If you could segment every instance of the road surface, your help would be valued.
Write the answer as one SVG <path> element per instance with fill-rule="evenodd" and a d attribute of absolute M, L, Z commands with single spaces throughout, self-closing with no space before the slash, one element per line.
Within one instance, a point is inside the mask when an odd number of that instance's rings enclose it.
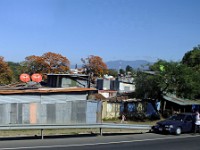
<path fill-rule="evenodd" d="M 179 136 L 171 135 L 162 135 L 150 133 L 145 133 L 143 134 L 138 134 L 120 135 L 98 136 L 75 137 L 53 138 L 48 137 L 43 140 L 39 139 L 29 138 L 31 139 L 4 139 L 0 139 L 0 150 L 31 150 L 35 149 L 44 150 L 86 150 L 90 149 L 95 150 L 174 150 L 200 150 L 200 144 L 199 146 L 200 138 L 200 134 L 192 135 L 194 134 L 184 134 Z"/>

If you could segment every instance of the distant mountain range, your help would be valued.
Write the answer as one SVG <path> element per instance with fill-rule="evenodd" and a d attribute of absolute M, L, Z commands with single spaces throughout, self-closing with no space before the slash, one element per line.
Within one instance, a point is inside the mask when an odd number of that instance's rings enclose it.
<path fill-rule="evenodd" d="M 126 68 L 128 65 L 132 67 L 133 69 L 137 69 L 139 68 L 145 70 L 149 69 L 148 68 L 149 63 L 150 64 L 154 64 L 151 62 L 149 62 L 145 60 L 139 60 L 129 61 L 121 60 L 117 60 L 115 61 L 110 61 L 106 62 L 107 65 L 109 69 L 115 69 L 117 70 L 122 69 L 126 69 Z"/>
<path fill-rule="evenodd" d="M 120 60 L 116 60 L 114 61 L 109 61 L 104 63 L 106 63 L 108 68 L 111 69 L 117 69 L 115 70 L 123 69 L 125 70 L 128 65 L 132 67 L 134 69 L 138 69 L 138 68 L 143 70 L 147 70 L 148 68 L 147 64 L 148 66 L 148 64 L 152 64 L 154 63 L 144 60 L 136 60 L 132 61 Z M 74 69 L 75 67 L 75 65 L 71 65 L 71 68 Z M 80 68 L 83 66 L 81 65 L 77 65 L 78 68 Z"/>

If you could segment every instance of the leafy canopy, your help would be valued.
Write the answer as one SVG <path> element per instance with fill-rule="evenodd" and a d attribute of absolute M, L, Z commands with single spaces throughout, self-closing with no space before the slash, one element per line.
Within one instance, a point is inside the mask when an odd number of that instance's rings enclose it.
<path fill-rule="evenodd" d="M 91 55 L 87 58 L 83 59 L 80 60 L 83 62 L 83 68 L 85 68 L 85 73 L 88 74 L 92 73 L 94 77 L 98 77 L 103 76 L 103 75 L 108 73 L 108 69 L 106 64 L 104 63 L 102 58 L 98 56 Z"/>
<path fill-rule="evenodd" d="M 13 74 L 7 63 L 4 61 L 4 57 L 0 56 L 0 84 L 2 85 L 11 83 L 12 79 L 12 74 Z"/>

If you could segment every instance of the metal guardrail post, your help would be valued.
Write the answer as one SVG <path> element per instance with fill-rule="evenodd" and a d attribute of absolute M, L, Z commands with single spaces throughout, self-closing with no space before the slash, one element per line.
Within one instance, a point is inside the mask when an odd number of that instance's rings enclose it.
<path fill-rule="evenodd" d="M 42 141 L 44 138 L 43 133 L 43 129 L 41 129 L 41 137 Z"/>
<path fill-rule="evenodd" d="M 103 134 L 103 131 L 101 127 L 99 128 L 100 130 L 100 136 L 104 135 Z"/>

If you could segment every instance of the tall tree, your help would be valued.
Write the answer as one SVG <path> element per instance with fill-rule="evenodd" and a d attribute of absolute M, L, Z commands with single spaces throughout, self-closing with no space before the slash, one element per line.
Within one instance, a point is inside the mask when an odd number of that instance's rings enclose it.
<path fill-rule="evenodd" d="M 126 68 L 126 72 L 133 72 L 133 68 L 129 65 L 127 65 Z"/>
<path fill-rule="evenodd" d="M 69 68 L 70 63 L 68 59 L 60 54 L 53 53 L 51 52 L 46 52 L 48 53 L 44 53 L 42 56 L 42 60 L 43 59 L 46 66 L 47 66 L 46 71 L 48 73 L 64 73 L 68 71 L 70 67 Z"/>
<path fill-rule="evenodd" d="M 85 59 L 81 59 L 83 63 L 83 69 L 84 67 L 86 71 L 84 71 L 88 74 L 92 73 L 94 77 L 99 77 L 103 75 L 108 73 L 108 69 L 106 64 L 104 63 L 102 58 L 98 56 L 91 55 L 90 57 L 89 55 L 89 57 Z"/>
<path fill-rule="evenodd" d="M 140 97 L 141 98 L 145 97 L 154 98 L 159 97 L 161 94 L 166 93 L 170 93 L 174 94 L 179 97 L 191 99 L 199 99 L 200 97 L 200 80 L 199 75 L 200 77 L 200 72 L 191 67 L 189 67 L 186 65 L 179 62 L 168 62 L 163 60 L 159 60 L 151 66 L 150 65 L 151 72 L 142 72 L 138 73 L 138 74 L 135 81 L 136 81 L 136 95 Z"/>
<path fill-rule="evenodd" d="M 199 46 L 193 48 L 193 50 L 191 50 L 186 53 L 185 54 L 183 58 L 182 59 L 182 63 L 188 66 L 189 67 L 194 67 L 192 68 L 200 70 L 200 45 L 197 45 Z"/>
<path fill-rule="evenodd" d="M 8 65 L 4 60 L 4 57 L 0 56 L 0 84 L 2 85 L 11 83 L 12 79 L 12 72 Z"/>
<path fill-rule="evenodd" d="M 41 74 L 48 73 L 67 73 L 65 72 L 69 70 L 69 67 L 70 63 L 68 59 L 60 54 L 52 53 L 53 52 L 49 52 L 45 53 L 41 56 L 36 56 L 34 55 L 26 57 L 25 60 L 24 67 L 25 65 L 27 69 L 26 72 L 28 72 L 29 74 L 38 73 L 43 73 Z"/>
<path fill-rule="evenodd" d="M 137 76 L 135 78 L 136 89 L 135 94 L 136 98 L 154 98 L 152 99 L 160 98 L 162 91 L 161 93 L 161 89 L 159 85 L 161 78 L 160 76 L 157 76 L 143 72 L 138 70 L 137 72 Z"/>
<path fill-rule="evenodd" d="M 46 73 L 46 69 L 47 67 L 45 63 L 43 58 L 40 56 L 30 55 L 32 56 L 28 56 L 25 58 L 25 62 L 23 64 L 24 68 L 24 72 L 26 72 L 30 74 L 37 73 Z"/>
<path fill-rule="evenodd" d="M 119 68 L 119 74 L 125 75 L 123 74 L 125 74 L 125 70 L 121 68 L 120 70 Z"/>

